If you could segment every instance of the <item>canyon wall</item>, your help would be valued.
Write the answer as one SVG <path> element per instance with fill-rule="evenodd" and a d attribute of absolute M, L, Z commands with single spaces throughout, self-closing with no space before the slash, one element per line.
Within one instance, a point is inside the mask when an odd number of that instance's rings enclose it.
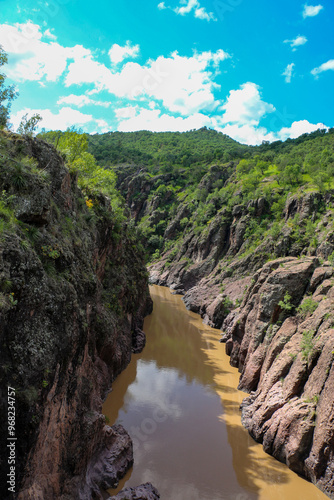
<path fill-rule="evenodd" d="M 144 346 L 143 318 L 152 308 L 143 256 L 125 220 L 120 222 L 106 197 L 94 193 L 87 199 L 77 186 L 76 174 L 65 169 L 64 160 L 53 147 L 42 141 L 6 133 L 1 133 L 1 189 L 0 292 L 1 398 L 1 437 L 5 442 L 7 435 L 7 385 L 16 389 L 16 498 L 27 500 L 101 498 L 100 489 L 114 486 L 133 462 L 131 438 L 121 426 L 109 427 L 101 412 L 102 402 L 114 379 L 129 362 L 133 351 L 137 352 Z M 4 452 L 1 456 L 1 498 L 10 498 L 7 481 L 7 457 Z"/>

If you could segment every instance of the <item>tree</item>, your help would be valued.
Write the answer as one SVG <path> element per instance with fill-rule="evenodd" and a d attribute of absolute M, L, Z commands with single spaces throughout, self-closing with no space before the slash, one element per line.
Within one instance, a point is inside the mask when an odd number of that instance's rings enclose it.
<path fill-rule="evenodd" d="M 10 107 L 13 100 L 17 95 L 14 86 L 5 86 L 6 75 L 0 73 L 0 129 L 6 127 L 9 116 Z M 8 62 L 7 54 L 0 45 L 0 68 Z"/>
<path fill-rule="evenodd" d="M 28 114 L 25 114 L 22 118 L 19 126 L 17 130 L 19 134 L 33 136 L 37 128 L 39 123 L 42 119 L 42 117 L 38 114 L 34 114 L 29 120 L 28 118 Z"/>

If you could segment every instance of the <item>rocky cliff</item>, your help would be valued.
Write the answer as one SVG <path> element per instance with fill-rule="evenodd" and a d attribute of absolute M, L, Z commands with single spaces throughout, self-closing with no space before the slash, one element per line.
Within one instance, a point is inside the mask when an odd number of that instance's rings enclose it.
<path fill-rule="evenodd" d="M 1 439 L 7 439 L 7 386 L 15 388 L 16 420 L 15 481 L 17 498 L 26 500 L 101 498 L 100 489 L 114 486 L 132 463 L 132 442 L 122 426 L 108 427 L 101 412 L 102 401 L 116 375 L 128 364 L 133 350 L 139 350 L 143 343 L 142 325 L 144 316 L 152 307 L 147 285 L 147 275 L 141 252 L 126 222 L 120 222 L 106 198 L 95 193 L 87 200 L 77 186 L 76 174 L 70 174 L 64 165 L 64 160 L 53 147 L 43 141 L 2 133 L 0 137 L 0 193 L 0 265 L 1 423 Z M 3 452 L 1 456 L 1 498 L 8 498 L 7 457 Z"/>
<path fill-rule="evenodd" d="M 202 315 L 205 322 L 223 331 L 222 341 L 226 343 L 226 351 L 231 357 L 231 364 L 241 371 L 239 388 L 251 394 L 242 403 L 242 422 L 254 439 L 262 443 L 266 451 L 315 484 L 330 497 L 334 499 L 334 411 L 333 396 L 334 288 L 333 267 L 327 259 L 333 252 L 333 220 L 332 197 L 309 193 L 304 196 L 288 198 L 282 214 L 285 224 L 277 236 L 263 241 L 250 253 L 243 255 L 240 251 L 246 242 L 247 217 L 241 207 L 235 207 L 231 221 L 218 222 L 214 219 L 204 234 L 187 236 L 171 262 L 167 253 L 156 263 L 150 266 L 151 282 L 168 286 L 176 292 L 183 294 L 186 307 Z M 323 215 L 314 229 L 319 244 L 314 248 L 296 250 L 296 242 L 291 237 L 292 229 L 290 221 L 297 216 L 299 221 L 312 217 L 315 221 L 320 207 Z M 265 206 L 264 200 L 256 200 L 253 205 L 260 218 Z M 267 256 L 276 254 L 286 256 L 276 259 Z"/>

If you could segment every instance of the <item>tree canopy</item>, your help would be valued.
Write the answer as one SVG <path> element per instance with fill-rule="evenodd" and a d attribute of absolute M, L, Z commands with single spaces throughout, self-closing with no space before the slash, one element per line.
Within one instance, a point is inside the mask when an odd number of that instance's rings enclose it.
<path fill-rule="evenodd" d="M 17 95 L 16 91 L 13 85 L 9 86 L 6 86 L 6 75 L 0 72 L 0 128 L 6 127 L 8 121 L 11 104 L 13 100 Z M 0 45 L 0 68 L 5 65 L 8 61 L 7 55 Z"/>

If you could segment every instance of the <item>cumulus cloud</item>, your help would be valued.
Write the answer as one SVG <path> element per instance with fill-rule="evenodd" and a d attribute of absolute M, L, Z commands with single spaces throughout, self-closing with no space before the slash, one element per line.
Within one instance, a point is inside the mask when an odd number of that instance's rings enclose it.
<path fill-rule="evenodd" d="M 101 90 L 106 90 L 117 97 L 135 100 L 146 98 L 158 100 L 170 111 L 186 115 L 204 110 L 213 110 L 217 105 L 213 92 L 220 87 L 215 83 L 211 67 L 217 68 L 221 62 L 230 57 L 223 49 L 216 52 L 209 52 L 196 53 L 190 57 L 180 56 L 176 51 L 168 57 L 160 56 L 155 60 L 151 60 L 143 66 L 133 62 L 126 63 L 120 71 L 114 72 L 92 59 L 91 55 L 78 59 L 69 66 L 69 71 L 65 81 L 67 85 L 87 83 L 94 83 L 94 88 L 90 93 L 95 93 Z"/>
<path fill-rule="evenodd" d="M 246 125 L 258 126 L 261 119 L 266 115 L 275 111 L 275 107 L 271 104 L 267 103 L 262 100 L 258 85 L 252 82 L 248 82 L 240 86 L 239 90 L 231 90 L 226 102 L 222 107 L 224 113 L 221 120 L 222 124 L 235 124 L 239 126 Z"/>
<path fill-rule="evenodd" d="M 334 59 L 328 61 L 327 62 L 322 64 L 318 67 L 314 68 L 311 72 L 312 75 L 317 76 L 321 73 L 326 71 L 333 70 L 334 70 Z"/>
<path fill-rule="evenodd" d="M 57 105 L 67 104 L 72 105 L 74 105 L 80 108 L 84 106 L 89 105 L 101 106 L 106 108 L 110 107 L 111 103 L 110 102 L 102 101 L 97 101 L 90 98 L 86 95 L 77 95 L 71 94 L 67 96 L 60 97 L 58 101 L 57 100 Z"/>
<path fill-rule="evenodd" d="M 127 41 L 125 46 L 121 46 L 117 44 L 114 44 L 110 49 L 108 53 L 111 61 L 113 64 L 117 64 L 121 62 L 126 58 L 134 58 L 138 56 L 139 54 L 140 48 L 138 44 L 133 46 L 131 46 L 131 42 Z"/>
<path fill-rule="evenodd" d="M 46 37 L 53 40 L 55 40 L 58 38 L 49 30 L 51 29 L 47 29 L 44 33 L 44 37 Z"/>
<path fill-rule="evenodd" d="M 108 125 L 105 120 L 95 119 L 92 115 L 83 113 L 68 107 L 62 107 L 57 114 L 48 109 L 37 109 L 25 108 L 19 111 L 15 114 L 11 116 L 11 122 L 16 130 L 22 118 L 26 113 L 29 117 L 35 114 L 38 114 L 42 116 L 42 120 L 40 123 L 40 128 L 45 128 L 48 130 L 65 130 L 69 127 L 73 126 L 89 125 L 100 130 L 101 132 L 108 131 Z"/>
<path fill-rule="evenodd" d="M 292 63 L 290 65 L 289 63 L 282 74 L 282 76 L 285 76 L 285 81 L 286 83 L 290 83 L 293 75 L 293 72 L 295 65 L 296 64 Z"/>
<path fill-rule="evenodd" d="M 328 129 L 328 127 L 321 123 L 313 124 L 306 120 L 302 120 L 293 122 L 290 127 L 284 127 L 276 132 L 270 132 L 264 127 L 247 124 L 242 125 L 238 124 L 229 124 L 225 126 L 219 126 L 219 119 L 218 119 L 214 128 L 219 131 L 231 137 L 241 143 L 251 145 L 258 145 L 265 141 L 273 142 L 274 141 L 280 140 L 284 141 L 289 138 L 294 139 L 305 133 L 310 133 L 319 129 Z"/>
<path fill-rule="evenodd" d="M 175 117 L 165 113 L 163 113 L 158 109 L 148 109 L 137 107 L 126 107 L 116 111 L 117 116 L 120 120 L 118 126 L 119 131 L 127 132 L 139 130 L 148 130 L 157 132 L 170 131 L 188 131 L 194 129 L 198 129 L 204 126 L 212 126 L 212 121 L 210 117 L 200 113 L 196 113 L 186 118 L 180 117 Z"/>
<path fill-rule="evenodd" d="M 258 145 L 265 141 L 272 141 L 276 140 L 275 136 L 272 132 L 268 132 L 265 127 L 256 127 L 248 124 L 242 125 L 232 124 L 234 125 L 228 125 L 224 127 L 217 127 L 216 129 L 221 132 L 231 137 L 237 141 L 243 144 L 254 145 Z"/>
<path fill-rule="evenodd" d="M 301 35 L 298 35 L 295 39 L 289 40 L 284 40 L 284 43 L 288 43 L 294 52 L 295 51 L 297 50 L 297 47 L 299 47 L 303 45 L 308 41 L 306 37 Z"/>
<path fill-rule="evenodd" d="M 302 120 L 298 121 L 294 121 L 290 127 L 283 127 L 277 134 L 278 138 L 283 141 L 289 138 L 294 139 L 305 133 L 310 133 L 315 131 L 319 129 L 329 129 L 323 123 L 313 124 L 306 120 Z"/>
<path fill-rule="evenodd" d="M 166 7 L 164 2 L 162 2 L 158 4 L 158 8 L 159 10 L 163 10 L 167 8 L 168 7 Z"/>
<path fill-rule="evenodd" d="M 322 5 L 312 6 L 305 4 L 304 6 L 303 13 L 303 17 L 304 19 L 308 17 L 313 17 L 319 14 L 320 11 L 324 8 Z"/>
<path fill-rule="evenodd" d="M 68 58 L 73 57 L 76 51 L 80 50 L 78 46 L 71 48 L 66 48 L 53 41 L 50 42 L 50 32 L 47 30 L 44 34 L 39 26 L 30 22 L 22 24 L 17 23 L 13 25 L 4 24 L 0 25 L 1 38 L 1 42 L 4 49 L 9 55 L 9 64 L 7 67 L 7 76 L 17 81 L 21 81 L 32 80 L 39 81 L 43 79 L 47 81 L 55 81 L 62 75 L 66 68 Z M 47 43 L 42 39 L 47 37 Z"/>
<path fill-rule="evenodd" d="M 275 111 L 274 106 L 262 99 L 259 85 L 251 82 L 245 83 L 235 90 L 230 91 L 224 103 L 215 97 L 220 87 L 215 80 L 222 63 L 231 56 L 221 49 L 216 51 L 194 52 L 191 57 L 182 56 L 176 51 L 167 56 L 160 56 L 143 64 L 124 60 L 128 57 L 137 57 L 140 47 L 127 42 L 124 47 L 114 43 L 109 52 L 111 66 L 100 63 L 95 53 L 80 45 L 66 47 L 60 46 L 52 32 L 30 22 L 24 24 L 0 25 L 2 45 L 9 55 L 8 76 L 17 81 L 34 81 L 45 87 L 50 82 L 61 80 L 66 87 L 89 85 L 83 91 L 59 97 L 57 104 L 61 107 L 57 112 L 46 109 L 24 109 L 12 116 L 14 127 L 18 126 L 23 115 L 38 113 L 44 118 L 41 127 L 64 130 L 71 125 L 84 126 L 87 132 L 104 132 L 110 129 L 106 121 L 72 108 L 90 106 L 112 107 L 111 102 L 93 97 L 105 90 L 120 100 L 119 109 L 114 111 L 118 129 L 125 131 L 145 129 L 156 131 L 183 131 L 207 126 L 223 132 L 237 140 L 249 144 L 259 144 L 264 140 L 269 141 L 291 137 L 315 130 L 323 125 L 310 123 L 303 119 L 273 134 L 259 123 L 266 115 Z M 185 9 L 183 15 L 192 12 L 200 18 L 207 11 L 202 11 L 198 0 L 184 0 L 180 7 Z M 333 59 L 312 70 L 312 74 L 316 77 L 322 72 L 334 69 Z M 295 65 L 291 62 L 283 73 L 287 82 L 291 81 Z M 301 46 L 303 36 L 289 42 L 292 47 Z"/>
<path fill-rule="evenodd" d="M 105 87 L 105 82 L 109 81 L 110 77 L 112 73 L 105 65 L 100 63 L 94 59 L 92 54 L 89 50 L 80 54 L 75 57 L 73 62 L 69 64 L 67 74 L 65 78 L 65 84 L 66 86 L 86 84 L 94 84 L 94 86 L 98 91 Z"/>
<path fill-rule="evenodd" d="M 135 107 L 127 108 L 120 110 L 122 114 L 125 113 L 131 114 L 131 119 L 126 121 L 120 122 L 119 129 L 124 131 L 137 130 L 143 127 L 150 130 L 162 131 L 163 130 L 176 130 L 183 131 L 206 126 L 217 130 L 229 136 L 238 141 L 246 144 L 257 145 L 262 143 L 262 141 L 272 141 L 277 139 L 274 133 L 270 132 L 264 127 L 259 126 L 260 120 L 269 113 L 275 111 L 274 106 L 262 100 L 259 86 L 252 82 L 248 82 L 240 86 L 238 90 L 231 90 L 225 103 L 217 110 L 223 113 L 218 115 L 216 108 L 215 113 L 209 116 L 199 112 L 187 118 L 178 118 L 172 117 L 166 114 L 162 114 L 159 110 L 145 110 Z"/>
<path fill-rule="evenodd" d="M 213 110 L 217 105 L 214 94 L 219 87 L 214 81 L 221 63 L 230 56 L 221 49 L 214 52 L 208 51 L 195 53 L 190 57 L 181 56 L 175 51 L 169 57 L 161 56 L 142 65 L 132 61 L 123 62 L 126 57 L 135 57 L 139 51 L 139 45 L 131 45 L 129 41 L 124 47 L 114 43 L 109 52 L 110 59 L 114 64 L 123 63 L 119 69 L 109 67 L 99 62 L 93 52 L 80 45 L 72 47 L 64 47 L 50 39 L 45 40 L 45 34 L 39 26 L 29 22 L 24 25 L 1 25 L 3 45 L 10 56 L 7 75 L 17 81 L 37 81 L 41 86 L 50 81 L 58 81 L 62 76 L 65 86 L 82 85 L 89 85 L 90 89 L 84 92 L 88 97 L 105 90 L 117 97 L 133 100 L 144 99 L 157 100 L 168 110 L 185 116 L 205 110 Z M 61 103 L 81 106 L 88 103 L 87 98 L 67 98 Z"/>
<path fill-rule="evenodd" d="M 196 18 L 209 21 L 214 20 L 212 21 L 217 21 L 216 17 L 212 12 L 208 12 L 205 8 L 201 6 L 198 0 L 180 0 L 180 5 L 172 10 L 177 14 L 183 16 L 192 12 Z"/>

